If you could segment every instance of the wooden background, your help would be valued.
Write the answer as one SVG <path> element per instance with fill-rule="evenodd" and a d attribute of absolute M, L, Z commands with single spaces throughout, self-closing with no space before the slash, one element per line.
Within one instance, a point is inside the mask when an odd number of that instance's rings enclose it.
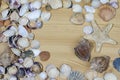
<path fill-rule="evenodd" d="M 42 29 L 37 30 L 33 31 L 35 34 L 36 35 L 35 38 L 40 41 L 41 47 L 39 48 L 43 51 L 49 51 L 51 54 L 51 56 L 49 60 L 45 62 L 40 61 L 38 56 L 37 60 L 38 60 L 44 65 L 44 69 L 48 64 L 53 64 L 57 66 L 59 68 L 63 63 L 71 65 L 73 70 L 77 70 L 83 72 L 83 73 L 89 70 L 90 64 L 89 62 L 82 61 L 78 58 L 75 56 L 74 51 L 74 47 L 77 46 L 77 45 L 80 40 L 84 35 L 84 34 L 82 31 L 83 27 L 86 25 L 90 25 L 90 23 L 85 23 L 82 25 L 73 25 L 69 20 L 72 14 L 72 10 L 70 9 L 61 9 L 57 10 L 52 10 L 52 16 L 50 21 L 48 22 L 44 22 Z M 113 60 L 118 57 L 119 57 L 118 51 L 120 47 L 120 36 L 119 38 L 120 30 L 120 9 L 117 9 L 117 13 L 115 17 L 115 18 L 108 22 L 104 22 L 103 20 L 99 18 L 97 11 L 95 15 L 95 20 L 97 21 L 101 28 L 105 27 L 108 23 L 113 23 L 114 25 L 112 29 L 109 34 L 110 37 L 118 42 L 118 44 L 117 45 L 105 44 L 104 44 L 100 53 L 96 53 L 95 50 L 95 45 L 94 43 L 94 48 L 91 53 L 91 58 L 98 56 L 102 56 L 107 55 L 111 57 L 110 62 L 109 69 L 105 72 L 112 72 L 116 74 L 118 78 L 118 80 L 120 79 L 120 73 L 116 71 L 113 67 Z M 104 73 L 100 74 L 98 75 L 104 75 Z"/>

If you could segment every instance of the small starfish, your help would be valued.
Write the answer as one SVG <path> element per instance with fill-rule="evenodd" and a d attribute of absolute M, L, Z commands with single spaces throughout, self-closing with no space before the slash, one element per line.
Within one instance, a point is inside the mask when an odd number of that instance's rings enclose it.
<path fill-rule="evenodd" d="M 97 24 L 96 21 L 92 21 L 91 23 L 93 27 L 94 31 L 92 34 L 86 35 L 84 37 L 85 39 L 94 40 L 94 41 L 96 45 L 96 52 L 100 52 L 101 48 L 104 43 L 116 44 L 118 43 L 114 40 L 110 38 L 108 34 L 111 29 L 113 25 L 112 24 L 108 24 L 105 28 L 104 30 L 101 30 Z"/>

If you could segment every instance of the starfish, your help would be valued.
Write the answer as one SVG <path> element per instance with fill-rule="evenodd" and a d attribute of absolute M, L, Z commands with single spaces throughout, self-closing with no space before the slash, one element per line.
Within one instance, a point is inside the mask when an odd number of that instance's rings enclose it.
<path fill-rule="evenodd" d="M 110 38 L 108 34 L 111 29 L 113 25 L 114 24 L 108 24 L 105 28 L 104 30 L 101 30 L 97 24 L 96 21 L 92 21 L 91 23 L 94 30 L 94 32 L 90 34 L 86 34 L 84 37 L 86 39 L 90 40 L 94 40 L 94 41 L 96 45 L 96 52 L 100 52 L 101 48 L 104 43 L 115 44 L 116 44 L 118 43 L 114 40 Z"/>

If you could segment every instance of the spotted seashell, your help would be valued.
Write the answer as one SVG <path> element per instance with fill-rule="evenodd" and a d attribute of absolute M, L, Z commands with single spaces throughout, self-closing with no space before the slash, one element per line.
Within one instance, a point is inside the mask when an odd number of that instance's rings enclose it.
<path fill-rule="evenodd" d="M 69 76 L 68 79 L 69 80 L 85 80 L 85 76 L 80 72 L 76 71 L 72 71 Z"/>
<path fill-rule="evenodd" d="M 120 72 L 120 58 L 116 58 L 113 62 L 113 65 L 116 70 Z"/>

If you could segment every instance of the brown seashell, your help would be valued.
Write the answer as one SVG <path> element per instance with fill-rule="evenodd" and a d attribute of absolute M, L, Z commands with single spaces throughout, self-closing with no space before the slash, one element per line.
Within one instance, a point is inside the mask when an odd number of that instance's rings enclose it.
<path fill-rule="evenodd" d="M 95 57 L 91 60 L 90 65 L 91 63 L 91 68 L 90 66 L 91 69 L 101 73 L 106 70 L 107 70 L 108 66 L 109 66 L 110 58 L 109 56 L 102 56 L 100 57 Z"/>
<path fill-rule="evenodd" d="M 5 20 L 4 22 L 4 26 L 6 26 L 6 27 L 10 25 L 11 23 L 11 21 L 9 20 Z"/>
<path fill-rule="evenodd" d="M 41 61 L 47 61 L 50 57 L 50 53 L 47 51 L 42 51 L 39 56 Z"/>
<path fill-rule="evenodd" d="M 82 39 L 77 47 L 74 48 L 76 56 L 82 60 L 85 61 L 89 61 L 91 56 L 91 49 L 92 49 L 90 44 L 88 40 L 86 39 Z"/>
<path fill-rule="evenodd" d="M 74 13 L 70 19 L 70 20 L 73 24 L 82 25 L 85 21 L 84 15 L 81 13 Z"/>
<path fill-rule="evenodd" d="M 108 21 L 109 21 L 115 17 L 116 13 L 116 8 L 115 10 L 112 6 L 108 5 L 102 5 L 99 9 L 99 14 L 98 12 L 99 16 L 103 19 L 101 20 Z"/>

